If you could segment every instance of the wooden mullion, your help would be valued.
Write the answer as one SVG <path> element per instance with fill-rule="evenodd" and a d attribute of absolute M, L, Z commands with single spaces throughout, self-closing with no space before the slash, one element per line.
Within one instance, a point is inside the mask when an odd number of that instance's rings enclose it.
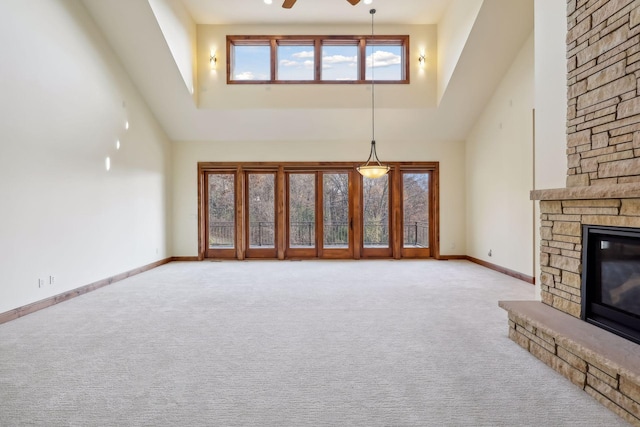
<path fill-rule="evenodd" d="M 277 60 L 277 39 L 271 39 L 270 42 L 270 77 L 269 82 L 273 82 L 277 81 L 277 66 L 276 68 Z"/>
<path fill-rule="evenodd" d="M 391 224 L 393 231 L 393 238 L 389 237 L 392 243 L 392 255 L 394 259 L 400 259 L 402 256 L 402 250 L 404 234 L 403 231 L 402 205 L 403 199 L 402 178 L 402 174 L 396 166 L 391 169 L 392 173 L 390 177 L 392 181 L 388 184 L 391 190 Z"/>
<path fill-rule="evenodd" d="M 323 173 L 317 172 L 315 174 L 316 178 L 315 182 L 316 192 L 316 214 L 315 237 L 317 256 L 321 258 L 324 254 L 324 221 L 323 200 L 324 196 L 323 177 L 324 179 Z"/>
<path fill-rule="evenodd" d="M 285 176 L 284 169 L 281 165 L 278 169 L 276 177 L 276 237 L 277 259 L 285 259 L 285 251 L 287 244 L 286 235 L 288 232 L 288 222 L 286 218 L 287 210 L 285 204 L 286 199 L 285 192 L 286 187 L 285 182 Z"/>
<path fill-rule="evenodd" d="M 348 188 L 349 194 L 349 244 L 352 250 L 352 255 L 354 259 L 361 259 L 361 248 L 362 244 L 356 244 L 356 242 L 363 242 L 362 224 L 360 220 L 361 216 L 360 213 L 362 210 L 362 188 L 361 184 L 362 180 L 357 178 L 362 176 L 354 169 L 349 172 L 349 184 Z"/>
<path fill-rule="evenodd" d="M 358 53 L 358 60 L 359 58 L 358 65 L 359 70 L 358 73 L 358 80 L 362 82 L 366 82 L 366 39 L 362 38 L 359 42 Z"/>
<path fill-rule="evenodd" d="M 244 233 L 245 231 L 243 226 L 245 209 L 244 202 L 244 175 L 241 167 L 238 167 L 235 176 L 235 195 L 236 215 L 235 228 L 236 259 L 243 260 L 245 257 Z"/>
<path fill-rule="evenodd" d="M 322 80 L 321 72 L 322 68 L 322 41 L 320 38 L 316 38 L 314 42 L 314 79 L 317 83 Z"/>
<path fill-rule="evenodd" d="M 241 222 L 243 231 L 243 237 L 242 239 L 245 250 L 243 251 L 246 257 L 247 254 L 246 251 L 250 248 L 249 215 L 250 210 L 249 189 L 249 172 L 243 170 L 243 184 L 242 199 L 236 200 L 236 206 L 241 203 L 243 211 L 247 214 L 243 214 L 243 218 Z"/>
<path fill-rule="evenodd" d="M 402 46 L 403 48 L 404 64 L 404 68 L 402 78 L 403 82 L 410 83 L 410 57 L 409 40 L 408 36 L 403 42 Z"/>
<path fill-rule="evenodd" d="M 233 67 L 234 55 L 231 54 L 233 44 L 231 39 L 227 36 L 226 45 L 226 80 L 227 84 L 233 83 L 232 82 L 232 80 L 231 75 Z"/>
<path fill-rule="evenodd" d="M 437 259 L 440 259 L 440 202 L 439 194 L 440 190 L 439 177 L 439 166 L 437 163 L 433 172 L 431 174 L 430 185 L 430 194 L 431 198 L 430 203 L 430 228 L 430 245 L 433 249 L 431 255 Z"/>
<path fill-rule="evenodd" d="M 201 170 L 199 174 L 198 184 L 199 188 L 198 189 L 198 259 L 201 260 L 205 258 L 208 247 L 206 236 L 209 221 L 208 216 L 208 208 L 207 210 L 208 202 L 208 174 Z"/>
<path fill-rule="evenodd" d="M 284 218 L 285 228 L 284 232 L 285 240 L 285 247 L 283 248 L 285 252 L 285 256 L 288 256 L 290 249 L 290 216 L 289 212 L 290 208 L 290 173 L 284 173 L 284 179 L 285 183 L 284 196 Z"/>

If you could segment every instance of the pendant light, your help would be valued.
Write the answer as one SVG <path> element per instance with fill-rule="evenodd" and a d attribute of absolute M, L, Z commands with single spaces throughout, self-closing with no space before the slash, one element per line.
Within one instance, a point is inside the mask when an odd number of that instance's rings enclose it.
<path fill-rule="evenodd" d="M 372 127 L 372 137 L 370 153 L 367 161 L 363 164 L 357 167 L 358 172 L 363 176 L 369 178 L 379 178 L 387 174 L 390 170 L 390 166 L 382 164 L 379 160 L 376 152 L 375 139 L 375 88 L 374 71 L 375 67 L 374 60 L 374 52 L 372 47 L 371 60 L 371 85 Z M 376 13 L 376 9 L 371 9 L 370 11 L 372 22 L 372 37 L 371 39 L 373 47 L 374 27 L 374 14 Z"/>

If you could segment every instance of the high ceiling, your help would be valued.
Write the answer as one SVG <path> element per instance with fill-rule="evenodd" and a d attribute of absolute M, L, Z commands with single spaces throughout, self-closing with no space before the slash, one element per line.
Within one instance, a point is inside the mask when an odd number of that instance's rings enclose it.
<path fill-rule="evenodd" d="M 298 0 L 292 9 L 281 8 L 283 0 L 272 0 L 272 4 L 268 5 L 262 0 L 182 0 L 197 24 L 252 24 L 259 23 L 263 24 L 302 23 L 326 24 L 345 23 L 361 23 L 367 19 L 367 10 L 374 7 L 379 12 L 376 16 L 376 22 L 382 23 L 405 24 L 434 24 L 438 23 L 451 0 L 373 0 L 371 4 L 365 4 L 363 0 L 354 7 L 345 0 Z"/>
<path fill-rule="evenodd" d="M 266 107 L 262 106 L 202 108 L 194 100 L 183 80 L 150 3 L 158 2 L 173 7 L 177 5 L 197 24 L 252 24 L 282 25 L 283 31 L 292 26 L 312 22 L 316 25 L 363 23 L 362 14 L 369 20 L 368 8 L 376 7 L 376 23 L 397 24 L 438 24 L 455 0 L 373 0 L 372 5 L 359 4 L 353 7 L 345 0 L 298 0 L 293 9 L 282 9 L 282 0 L 274 0 L 270 6 L 259 0 L 82 0 L 155 116 L 172 141 L 289 141 L 360 140 L 369 138 L 367 128 L 353 124 L 367 121 L 370 116 L 369 108 L 349 108 L 338 103 L 331 107 Z M 377 104 L 389 123 L 398 124 L 388 128 L 399 139 L 419 138 L 423 141 L 463 141 L 483 110 L 533 28 L 533 0 L 482 0 L 482 4 L 439 104 L 429 108 L 405 106 L 381 109 L 382 103 Z M 194 89 L 197 94 L 202 94 L 208 88 L 200 82 Z M 455 5 L 464 7 L 464 0 Z"/>

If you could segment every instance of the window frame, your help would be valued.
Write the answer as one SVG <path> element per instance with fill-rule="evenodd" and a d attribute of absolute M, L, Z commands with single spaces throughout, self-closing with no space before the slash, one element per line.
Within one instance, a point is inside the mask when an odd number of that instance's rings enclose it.
<path fill-rule="evenodd" d="M 410 44 L 409 35 L 364 35 L 360 36 L 308 35 L 226 35 L 226 76 L 227 84 L 359 84 L 371 84 L 372 80 L 366 80 L 366 56 L 367 44 L 400 46 L 402 51 L 402 63 L 400 67 L 402 75 L 400 80 L 378 80 L 374 78 L 375 84 L 410 84 Z M 314 78 L 310 80 L 277 80 L 278 59 L 277 54 L 279 44 L 288 45 L 298 43 L 314 46 Z M 270 78 L 266 80 L 240 80 L 232 79 L 233 61 L 233 48 L 237 45 L 270 45 Z M 322 80 L 322 47 L 325 42 L 329 45 L 337 46 L 341 43 L 347 45 L 358 44 L 358 69 L 357 80 Z"/>

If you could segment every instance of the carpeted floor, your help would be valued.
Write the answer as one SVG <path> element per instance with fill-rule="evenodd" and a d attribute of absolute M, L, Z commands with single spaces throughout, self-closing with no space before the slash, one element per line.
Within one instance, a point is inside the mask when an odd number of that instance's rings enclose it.
<path fill-rule="evenodd" d="M 507 314 L 496 305 L 499 299 L 534 299 L 533 286 L 465 261 L 384 261 L 276 261 L 172 263 L 0 326 L 0 426 L 514 426 L 622 426 L 628 424 L 508 339 Z"/>

